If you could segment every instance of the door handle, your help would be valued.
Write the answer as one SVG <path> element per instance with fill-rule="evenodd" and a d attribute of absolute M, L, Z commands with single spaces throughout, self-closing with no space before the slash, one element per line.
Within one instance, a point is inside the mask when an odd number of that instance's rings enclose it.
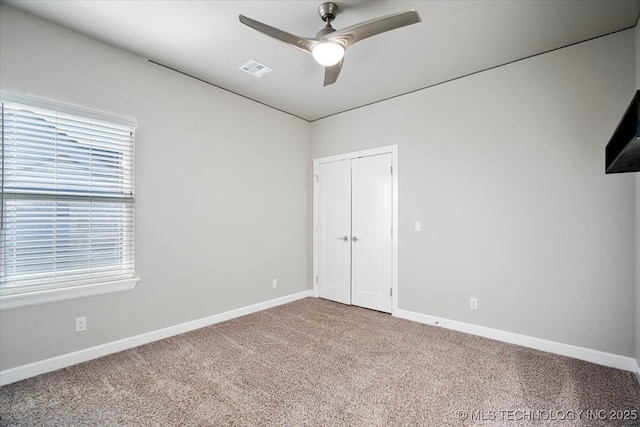
<path fill-rule="evenodd" d="M 344 236 L 342 237 L 338 237 L 339 240 L 348 241 L 348 236 Z"/>
<path fill-rule="evenodd" d="M 356 242 L 357 241 L 359 240 L 357 236 L 352 236 L 352 241 Z"/>

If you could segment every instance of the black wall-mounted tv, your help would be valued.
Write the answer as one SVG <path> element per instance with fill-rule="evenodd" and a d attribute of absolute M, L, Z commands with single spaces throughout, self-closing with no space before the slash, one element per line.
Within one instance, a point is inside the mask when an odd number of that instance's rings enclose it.
<path fill-rule="evenodd" d="M 640 118 L 639 114 L 640 90 L 637 90 L 626 112 L 617 127 L 605 149 L 606 168 L 605 173 L 640 172 Z"/>

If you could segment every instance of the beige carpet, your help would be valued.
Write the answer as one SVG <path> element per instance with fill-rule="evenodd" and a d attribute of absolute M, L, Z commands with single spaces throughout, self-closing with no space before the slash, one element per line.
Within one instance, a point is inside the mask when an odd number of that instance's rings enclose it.
<path fill-rule="evenodd" d="M 284 426 L 349 425 L 353 426 L 538 425 L 639 425 L 640 389 L 632 373 L 391 317 L 377 312 L 318 299 L 309 298 L 2 387 L 0 391 L 0 424 L 28 426 L 142 425 L 157 426 L 195 425 L 200 426 Z M 629 419 L 620 421 L 611 420 L 613 414 Z"/>

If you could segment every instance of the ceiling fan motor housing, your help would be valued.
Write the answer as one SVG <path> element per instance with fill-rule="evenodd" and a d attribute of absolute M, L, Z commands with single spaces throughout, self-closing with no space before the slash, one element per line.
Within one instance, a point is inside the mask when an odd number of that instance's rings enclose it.
<path fill-rule="evenodd" d="M 322 20 L 329 23 L 334 20 L 338 12 L 338 7 L 336 3 L 330 2 L 325 2 L 318 7 L 318 12 Z"/>

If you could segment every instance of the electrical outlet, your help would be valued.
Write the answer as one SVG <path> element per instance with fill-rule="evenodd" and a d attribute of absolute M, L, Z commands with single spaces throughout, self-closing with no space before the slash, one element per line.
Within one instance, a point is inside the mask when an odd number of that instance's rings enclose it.
<path fill-rule="evenodd" d="M 478 299 L 476 298 L 470 298 L 470 308 L 474 310 L 477 310 L 478 308 Z"/>
<path fill-rule="evenodd" d="M 87 327 L 86 320 L 86 316 L 82 316 L 84 317 L 79 317 L 75 319 L 76 323 L 76 332 L 80 332 L 85 331 Z"/>
<path fill-rule="evenodd" d="M 277 279 L 273 279 L 272 282 L 272 288 L 277 288 L 278 282 L 277 284 Z"/>

